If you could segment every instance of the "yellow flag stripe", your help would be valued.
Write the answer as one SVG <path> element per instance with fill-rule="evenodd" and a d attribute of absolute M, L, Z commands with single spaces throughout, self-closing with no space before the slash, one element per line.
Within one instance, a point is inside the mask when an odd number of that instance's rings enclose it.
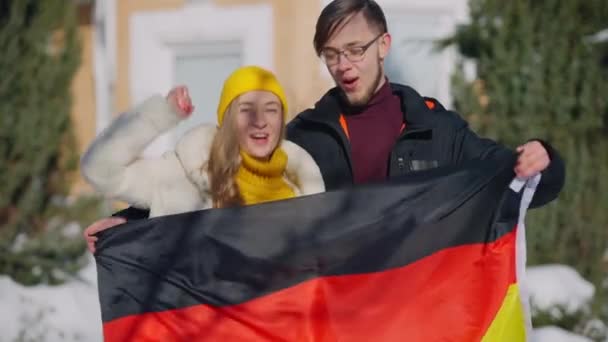
<path fill-rule="evenodd" d="M 521 303 L 519 287 L 516 283 L 509 286 L 509 287 L 504 300 L 496 316 L 482 340 L 482 342 L 526 342 L 526 334 L 523 308 Z"/>

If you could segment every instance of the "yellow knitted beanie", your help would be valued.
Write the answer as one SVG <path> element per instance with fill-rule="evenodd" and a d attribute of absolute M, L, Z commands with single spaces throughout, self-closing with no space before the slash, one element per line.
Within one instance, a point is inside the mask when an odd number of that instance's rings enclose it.
<path fill-rule="evenodd" d="M 284 116 L 286 116 L 287 110 L 287 103 L 285 93 L 275 76 L 272 72 L 257 66 L 245 66 L 237 69 L 228 77 L 224 83 L 217 111 L 218 125 L 222 125 L 224 115 L 228 107 L 233 100 L 240 95 L 247 92 L 256 90 L 267 91 L 274 93 L 282 103 Z"/>

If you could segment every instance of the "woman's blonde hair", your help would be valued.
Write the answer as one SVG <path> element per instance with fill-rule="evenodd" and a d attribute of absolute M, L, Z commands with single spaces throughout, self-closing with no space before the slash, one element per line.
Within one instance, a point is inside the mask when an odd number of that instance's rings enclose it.
<path fill-rule="evenodd" d="M 239 144 L 237 136 L 236 117 L 236 112 L 238 101 L 237 97 L 226 110 L 224 123 L 218 127 L 212 142 L 209 158 L 206 167 L 210 184 L 210 191 L 214 209 L 238 205 L 242 205 L 243 201 L 241 197 L 235 180 L 235 176 L 240 166 Z"/>
<path fill-rule="evenodd" d="M 233 100 L 227 108 L 225 113 L 223 122 L 218 128 L 212 142 L 208 161 L 203 167 L 208 174 L 210 185 L 210 191 L 212 202 L 214 208 L 222 208 L 234 206 L 243 205 L 243 200 L 240 194 L 235 178 L 241 164 L 240 150 L 237 126 L 237 117 L 239 97 Z M 279 147 L 284 136 L 285 126 L 285 122 L 283 118 L 278 143 L 275 149 Z M 280 110 L 284 111 L 284 107 Z"/>

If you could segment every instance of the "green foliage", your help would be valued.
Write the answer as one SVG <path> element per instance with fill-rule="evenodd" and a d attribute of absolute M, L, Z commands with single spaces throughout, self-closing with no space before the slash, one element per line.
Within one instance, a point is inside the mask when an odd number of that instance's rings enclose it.
<path fill-rule="evenodd" d="M 41 220 L 45 223 L 45 229 L 37 234 L 30 234 L 20 233 L 10 248 L 5 250 L 0 250 L 0 269 L 17 281 L 25 285 L 35 285 L 41 283 L 53 285 L 60 284 L 74 276 L 87 262 L 85 251 L 86 243 L 82 236 L 82 227 L 104 215 L 109 215 L 109 209 L 103 208 L 104 202 L 96 197 L 81 197 L 73 203 L 66 203 L 58 197 L 54 197 Z"/>
<path fill-rule="evenodd" d="M 11 274 L 17 281 L 28 283 L 51 280 L 48 275 L 52 263 L 61 269 L 59 259 L 73 258 L 79 249 L 81 254 L 83 249 L 52 236 L 54 230 L 48 229 L 45 215 L 53 196 L 65 194 L 69 183 L 67 175 L 74 165 L 75 149 L 70 129 L 70 90 L 72 79 L 80 61 L 80 48 L 76 12 L 76 2 L 60 0 L 10 0 L 0 2 L 0 85 L 0 185 L 0 274 Z M 28 243 L 15 250 L 14 246 L 18 238 L 27 237 Z M 31 277 L 35 263 L 39 263 L 42 273 L 39 277 Z"/>
<path fill-rule="evenodd" d="M 477 64 L 477 79 L 472 81 L 464 79 L 462 69 L 454 77 L 453 89 L 457 109 L 467 117 L 476 130 L 513 147 L 531 138 L 541 138 L 548 141 L 559 150 L 566 163 L 566 184 L 558 200 L 541 209 L 532 211 L 528 219 L 529 255 L 531 263 L 563 263 L 575 266 L 584 276 L 593 282 L 598 290 L 593 312 L 600 312 L 600 307 L 608 302 L 607 289 L 600 284 L 606 277 L 608 266 L 602 256 L 608 251 L 608 43 L 592 41 L 590 37 L 608 27 L 608 2 L 604 0 L 539 1 L 521 0 L 470 0 L 471 23 L 460 28 L 456 34 L 440 43 L 444 46 L 456 44 L 461 53 Z"/>

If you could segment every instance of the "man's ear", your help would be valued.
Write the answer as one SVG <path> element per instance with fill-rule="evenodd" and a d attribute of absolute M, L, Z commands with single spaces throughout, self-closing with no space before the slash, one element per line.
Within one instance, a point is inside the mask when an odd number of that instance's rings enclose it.
<path fill-rule="evenodd" d="M 386 33 L 380 38 L 379 39 L 379 56 L 382 61 L 385 59 L 389 52 L 392 41 L 392 38 L 390 34 Z"/>

